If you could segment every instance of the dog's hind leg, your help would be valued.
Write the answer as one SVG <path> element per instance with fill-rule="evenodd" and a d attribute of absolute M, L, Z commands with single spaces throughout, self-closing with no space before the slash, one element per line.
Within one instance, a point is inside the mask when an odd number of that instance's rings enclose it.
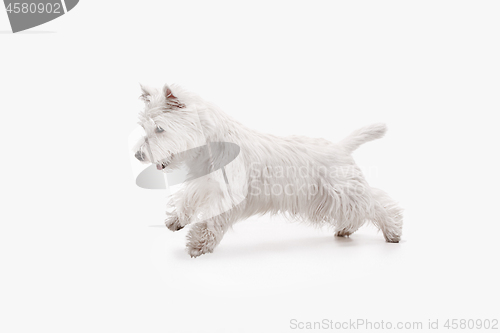
<path fill-rule="evenodd" d="M 372 188 L 373 197 L 376 202 L 370 218 L 375 225 L 382 231 L 387 242 L 395 243 L 399 242 L 402 234 L 403 217 L 402 210 L 395 201 L 391 198 L 383 191 L 376 188 Z"/>
<path fill-rule="evenodd" d="M 348 237 L 356 231 L 357 231 L 357 229 L 347 228 L 340 228 L 335 230 L 335 236 L 340 237 Z"/>
<path fill-rule="evenodd" d="M 359 229 L 364 223 L 364 218 L 360 218 L 358 215 L 355 219 L 351 218 L 348 224 L 345 220 L 344 222 L 339 225 L 336 225 L 335 230 L 335 236 L 340 237 L 348 237 Z"/>
<path fill-rule="evenodd" d="M 355 232 L 365 223 L 369 205 L 370 199 L 367 194 L 368 185 L 363 181 L 347 181 L 341 186 L 338 185 L 329 187 L 329 198 L 332 198 L 329 206 L 333 208 L 329 212 L 330 219 L 335 227 L 335 236 L 340 237 L 348 237 Z"/>

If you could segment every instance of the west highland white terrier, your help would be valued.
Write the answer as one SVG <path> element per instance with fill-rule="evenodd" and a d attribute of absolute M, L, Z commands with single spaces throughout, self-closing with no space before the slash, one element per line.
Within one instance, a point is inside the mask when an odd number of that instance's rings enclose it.
<path fill-rule="evenodd" d="M 187 238 L 187 252 L 193 257 L 212 252 L 219 243 L 228 229 L 236 222 L 258 214 L 282 214 L 290 219 L 309 222 L 313 224 L 334 226 L 335 236 L 347 237 L 369 220 L 382 231 L 387 242 L 399 243 L 402 231 L 402 210 L 384 191 L 369 186 L 360 169 L 354 162 L 351 153 L 364 143 L 382 137 L 386 131 L 385 124 L 376 124 L 359 129 L 337 143 L 299 136 L 279 137 L 249 129 L 224 113 L 214 105 L 176 85 L 169 86 L 165 85 L 161 91 L 142 86 L 145 109 L 140 115 L 140 123 L 146 134 L 139 144 L 135 157 L 145 163 L 152 163 L 165 173 L 182 168 L 188 175 L 180 190 L 173 194 L 169 204 L 174 210 L 167 212 L 166 226 L 175 232 L 192 223 Z"/>

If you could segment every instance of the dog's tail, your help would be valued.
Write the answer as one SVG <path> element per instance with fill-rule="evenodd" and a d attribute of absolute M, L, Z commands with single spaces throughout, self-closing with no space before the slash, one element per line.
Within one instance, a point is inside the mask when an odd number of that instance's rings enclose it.
<path fill-rule="evenodd" d="M 364 143 L 383 137 L 387 130 L 386 125 L 381 123 L 377 123 L 359 129 L 353 132 L 347 137 L 340 141 L 340 144 L 350 153 L 351 153 Z"/>

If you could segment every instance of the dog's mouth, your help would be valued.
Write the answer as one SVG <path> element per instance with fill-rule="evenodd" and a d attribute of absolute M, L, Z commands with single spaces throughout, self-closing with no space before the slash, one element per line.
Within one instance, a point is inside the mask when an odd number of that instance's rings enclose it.
<path fill-rule="evenodd" d="M 157 163 L 156 166 L 158 170 L 162 170 L 166 168 L 168 165 L 168 163 L 166 162 L 160 162 L 162 163 Z"/>
<path fill-rule="evenodd" d="M 169 165 L 172 160 L 174 156 L 174 154 L 169 154 L 169 156 L 160 161 L 156 163 L 157 170 L 161 170 L 160 171 L 164 169 Z"/>

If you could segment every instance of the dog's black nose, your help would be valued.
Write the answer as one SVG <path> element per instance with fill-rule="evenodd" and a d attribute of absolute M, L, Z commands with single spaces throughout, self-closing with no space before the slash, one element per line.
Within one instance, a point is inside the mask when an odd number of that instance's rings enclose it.
<path fill-rule="evenodd" d="M 136 158 L 140 161 L 144 161 L 145 159 L 145 154 L 141 151 L 137 151 L 135 155 Z"/>

